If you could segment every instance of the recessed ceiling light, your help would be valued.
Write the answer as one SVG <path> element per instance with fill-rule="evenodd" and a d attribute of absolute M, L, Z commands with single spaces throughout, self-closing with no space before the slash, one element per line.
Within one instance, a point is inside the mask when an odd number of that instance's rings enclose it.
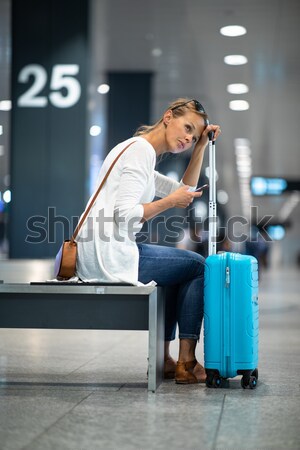
<path fill-rule="evenodd" d="M 233 83 L 235 84 L 231 84 L 227 85 L 227 91 L 231 94 L 243 94 L 249 92 L 249 89 L 247 85 L 246 84 L 238 83 Z"/>
<path fill-rule="evenodd" d="M 248 110 L 249 108 L 250 107 L 248 102 L 244 100 L 234 100 L 229 102 L 229 108 L 232 110 L 237 111 Z"/>
<path fill-rule="evenodd" d="M 234 37 L 240 36 L 246 34 L 247 32 L 246 28 L 242 26 L 236 25 L 229 25 L 231 26 L 226 26 L 221 28 L 220 31 L 221 34 L 225 36 Z"/>
<path fill-rule="evenodd" d="M 102 84 L 98 86 L 97 91 L 98 92 L 101 94 L 105 94 L 109 92 L 110 88 L 111 87 L 107 84 Z"/>
<path fill-rule="evenodd" d="M 229 199 L 229 197 L 226 191 L 222 190 L 219 190 L 217 193 L 217 197 L 218 203 L 223 204 L 227 204 Z"/>
<path fill-rule="evenodd" d="M 246 57 L 243 55 L 228 55 L 224 57 L 224 62 L 229 65 L 242 65 L 247 63 L 248 61 L 247 57 Z"/>
<path fill-rule="evenodd" d="M 235 141 L 234 142 L 235 146 L 246 146 L 250 147 L 251 144 L 249 139 L 245 138 L 237 138 L 233 140 Z"/>
<path fill-rule="evenodd" d="M 0 101 L 0 110 L 4 111 L 8 111 L 11 110 L 11 101 L 9 100 L 2 100 L 4 101 Z"/>
<path fill-rule="evenodd" d="M 156 48 L 152 49 L 152 55 L 155 57 L 160 57 L 162 54 L 162 50 L 159 48 Z"/>
<path fill-rule="evenodd" d="M 0 135 L 4 134 L 3 133 L 3 127 L 4 126 L 0 125 Z"/>
<path fill-rule="evenodd" d="M 94 125 L 90 127 L 90 135 L 93 136 L 98 136 L 101 132 L 101 127 L 96 125 Z"/>
<path fill-rule="evenodd" d="M 251 166 L 252 162 L 251 156 L 250 155 L 242 154 L 237 153 L 237 159 L 236 163 L 240 168 L 243 167 L 247 167 Z"/>
<path fill-rule="evenodd" d="M 3 200 L 5 203 L 9 203 L 11 200 L 11 192 L 10 190 L 6 190 L 3 194 Z"/>
<path fill-rule="evenodd" d="M 235 152 L 237 156 L 241 157 L 250 156 L 251 154 L 251 148 L 250 148 L 247 146 L 238 146 L 235 148 Z"/>

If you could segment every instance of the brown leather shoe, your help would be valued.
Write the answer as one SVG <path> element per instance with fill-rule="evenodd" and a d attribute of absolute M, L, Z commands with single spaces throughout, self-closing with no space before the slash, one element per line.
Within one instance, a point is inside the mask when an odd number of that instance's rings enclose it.
<path fill-rule="evenodd" d="M 199 382 L 196 376 L 194 375 L 193 370 L 197 364 L 197 360 L 195 358 L 194 360 L 187 362 L 182 362 L 178 361 L 177 364 L 175 374 L 175 382 L 178 384 L 194 384 Z"/>
<path fill-rule="evenodd" d="M 175 377 L 176 361 L 175 361 L 172 359 L 164 361 L 164 379 L 174 379 Z M 146 375 L 148 380 L 149 369 L 147 369 L 147 373 Z M 149 358 L 147 358 L 148 363 L 149 365 Z"/>
<path fill-rule="evenodd" d="M 198 361 L 193 370 L 193 373 L 196 377 L 198 381 L 198 383 L 205 383 L 206 381 L 206 372 L 204 367 L 203 367 Z"/>
<path fill-rule="evenodd" d="M 175 377 L 176 364 L 177 364 L 173 359 L 169 359 L 164 362 L 164 379 L 174 379 Z"/>

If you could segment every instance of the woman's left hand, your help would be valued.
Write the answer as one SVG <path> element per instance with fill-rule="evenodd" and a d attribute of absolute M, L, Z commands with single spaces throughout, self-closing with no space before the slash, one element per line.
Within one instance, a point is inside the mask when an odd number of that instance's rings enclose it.
<path fill-rule="evenodd" d="M 196 149 L 198 150 L 202 149 L 206 147 L 209 141 L 208 137 L 208 133 L 211 131 L 215 132 L 214 133 L 214 137 L 213 140 L 215 141 L 219 136 L 221 132 L 221 129 L 219 125 L 217 125 L 211 124 L 207 126 L 203 132 L 200 138 L 197 142 L 195 146 L 195 151 Z"/>

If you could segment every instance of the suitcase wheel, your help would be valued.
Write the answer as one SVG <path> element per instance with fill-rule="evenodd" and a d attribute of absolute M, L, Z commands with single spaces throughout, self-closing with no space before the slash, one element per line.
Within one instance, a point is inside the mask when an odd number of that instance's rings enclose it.
<path fill-rule="evenodd" d="M 257 385 L 258 375 L 258 370 L 257 368 L 250 374 L 244 374 L 241 380 L 241 385 L 245 390 L 248 386 L 251 389 L 255 389 Z"/>
<path fill-rule="evenodd" d="M 210 388 L 219 388 L 221 385 L 221 378 L 216 374 L 208 374 L 207 377 L 206 382 L 206 386 Z"/>
<path fill-rule="evenodd" d="M 221 385 L 221 378 L 217 376 L 214 376 L 212 383 L 214 388 L 219 388 Z"/>
<path fill-rule="evenodd" d="M 252 389 L 256 388 L 257 382 L 257 381 L 256 377 L 252 376 L 250 378 L 249 385 L 250 389 Z"/>

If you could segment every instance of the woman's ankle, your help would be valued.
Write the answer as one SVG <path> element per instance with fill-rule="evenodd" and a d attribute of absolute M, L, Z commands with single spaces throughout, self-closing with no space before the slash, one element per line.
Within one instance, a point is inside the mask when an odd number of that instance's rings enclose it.
<path fill-rule="evenodd" d="M 196 340 L 188 339 L 180 339 L 179 355 L 178 360 L 180 362 L 188 362 L 192 361 L 196 359 L 195 355 L 195 351 L 197 342 Z"/>
<path fill-rule="evenodd" d="M 178 361 L 178 362 L 183 363 L 191 362 L 195 360 L 196 360 L 196 359 L 195 355 L 187 355 L 183 356 L 179 356 Z"/>

